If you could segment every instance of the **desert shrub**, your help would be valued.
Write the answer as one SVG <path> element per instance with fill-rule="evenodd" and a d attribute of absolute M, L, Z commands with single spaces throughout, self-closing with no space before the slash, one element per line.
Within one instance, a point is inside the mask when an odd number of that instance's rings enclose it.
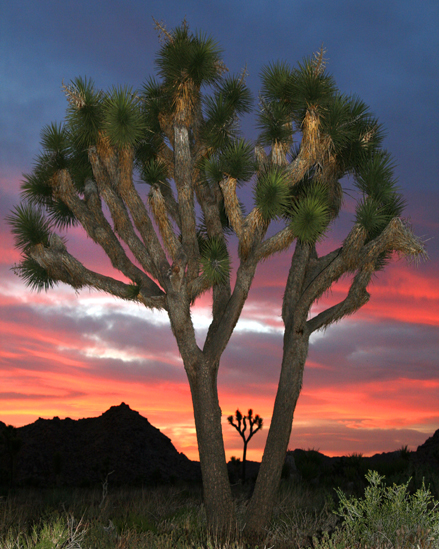
<path fill-rule="evenodd" d="M 25 532 L 17 532 L 11 529 L 0 541 L 0 546 L 3 549 L 76 549 L 80 547 L 86 533 L 86 529 L 82 521 L 77 521 L 70 515 L 64 516 L 54 515 L 41 521 L 37 524 L 33 526 L 32 531 L 28 534 Z"/>
<path fill-rule="evenodd" d="M 335 513 L 343 519 L 343 523 L 331 537 L 327 534 L 319 541 L 315 538 L 314 543 L 315 549 L 335 549 L 347 547 L 374 547 L 405 548 L 418 546 L 432 549 L 438 547 L 439 537 L 439 502 L 435 502 L 430 492 L 424 485 L 411 496 L 408 492 L 408 483 L 400 485 L 386 486 L 382 483 L 384 479 L 375 471 L 369 471 L 366 476 L 369 485 L 366 489 L 364 499 L 348 498 L 340 490 L 336 490 L 340 502 L 339 509 Z"/>
<path fill-rule="evenodd" d="M 308 481 L 319 476 L 323 470 L 323 457 L 317 450 L 313 449 L 309 449 L 305 451 L 303 450 L 296 450 L 294 457 L 296 466 L 301 475 L 304 480 Z"/>

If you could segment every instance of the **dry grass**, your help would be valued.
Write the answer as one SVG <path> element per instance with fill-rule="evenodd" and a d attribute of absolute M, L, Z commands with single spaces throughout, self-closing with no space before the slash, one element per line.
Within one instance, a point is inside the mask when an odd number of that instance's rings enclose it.
<path fill-rule="evenodd" d="M 111 481 L 108 492 L 103 498 L 103 489 L 14 489 L 0 497 L 0 549 L 224 549 L 247 549 L 241 535 L 250 486 L 233 486 L 238 521 L 238 530 L 229 542 L 221 542 L 208 536 L 201 489 L 199 485 L 180 485 L 151 488 L 111 488 Z M 321 549 L 343 549 L 352 546 L 336 527 L 341 525 L 341 519 L 334 514 L 339 504 L 338 494 L 327 484 L 314 485 L 297 479 L 282 481 L 272 519 L 264 543 L 259 545 L 259 549 L 295 549 L 307 547 L 317 547 Z M 367 546 L 353 543 L 352 547 L 362 548 Z M 421 544 L 420 547 L 431 548 L 435 546 Z"/>
<path fill-rule="evenodd" d="M 246 545 L 233 539 L 223 544 L 207 536 L 205 515 L 202 499 L 201 488 L 197 486 L 182 485 L 145 489 L 110 489 L 106 498 L 102 503 L 102 489 L 54 489 L 50 490 L 16 489 L 0 500 L 0 549 L 57 548 L 50 540 L 46 546 L 38 536 L 44 534 L 48 539 L 59 534 L 60 523 L 64 524 L 64 545 L 58 546 L 79 549 L 135 549 L 139 548 L 158 549 L 176 548 L 243 549 Z M 267 533 L 265 547 L 288 548 L 298 547 L 309 542 L 315 533 L 330 526 L 334 521 L 327 499 L 316 491 L 311 491 L 293 483 L 285 483 L 280 491 L 272 523 Z M 242 529 L 248 488 L 235 487 L 235 501 L 239 523 Z M 78 541 L 68 532 L 80 525 L 82 538 Z M 236 534 L 237 539 L 241 538 L 239 530 Z"/>

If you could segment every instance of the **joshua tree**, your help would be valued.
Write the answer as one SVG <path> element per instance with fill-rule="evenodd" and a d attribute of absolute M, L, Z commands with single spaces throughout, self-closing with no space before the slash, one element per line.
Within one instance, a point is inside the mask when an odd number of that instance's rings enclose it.
<path fill-rule="evenodd" d="M 63 87 L 68 103 L 65 124 L 50 124 L 42 130 L 42 152 L 37 158 L 33 172 L 24 178 L 21 204 L 8 216 L 17 247 L 23 256 L 15 271 L 34 290 L 48 290 L 61 281 L 78 290 L 89 287 L 167 313 L 190 384 L 203 481 L 204 499 L 210 527 L 225 531 L 236 524 L 227 472 L 217 388 L 219 361 L 236 325 L 250 289 L 258 263 L 279 252 L 293 250 L 281 311 L 285 329 L 281 374 L 265 451 L 246 521 L 248 531 L 259 531 L 270 517 L 290 436 L 294 411 L 300 391 L 310 334 L 360 309 L 370 298 L 366 289 L 373 274 L 387 264 L 393 252 L 414 258 L 425 254 L 424 247 L 401 216 L 405 204 L 396 188 L 390 155 L 381 148 L 382 128 L 360 99 L 339 93 L 332 76 L 326 72 L 323 51 L 292 68 L 286 63 L 275 63 L 263 68 L 258 120 L 260 136 L 254 145 L 238 136 L 239 116 L 252 110 L 252 97 L 245 83 L 245 71 L 240 75 L 228 75 L 218 47 L 211 37 L 191 33 L 185 22 L 170 33 L 158 23 L 163 41 L 156 59 L 159 80 L 149 79 L 138 93 L 124 86 L 105 92 L 98 90 L 90 79 L 78 78 Z M 350 173 L 359 192 L 355 220 L 341 247 L 319 257 L 316 246 L 340 211 L 343 195 L 340 179 Z M 79 224 L 93 241 L 101 246 L 124 281 L 92 271 L 69 253 L 66 239 L 55 233 Z M 213 294 L 212 319 L 203 347 L 198 347 L 191 315 L 192 304 L 207 290 Z M 309 319 L 310 306 L 343 275 L 351 276 L 350 288 L 344 300 Z M 254 206 L 246 216 L 236 193 L 248 181 L 253 188 Z M 238 255 L 236 276 L 230 277 L 232 265 L 229 250 L 237 241 Z M 283 228 L 268 238 L 266 234 L 272 220 L 283 221 Z M 292 147 L 295 132 L 299 146 Z"/>
<path fill-rule="evenodd" d="M 237 423 L 234 423 L 234 418 L 232 414 L 227 418 L 229 423 L 238 431 L 244 442 L 241 479 L 243 483 L 245 481 L 246 473 L 246 455 L 248 443 L 255 433 L 262 428 L 263 423 L 263 419 L 257 415 L 253 417 L 253 410 L 249 408 L 247 417 L 242 415 L 239 409 L 237 409 L 235 415 Z M 247 438 L 245 434 L 247 427 L 247 420 L 250 428 Z M 257 428 L 253 430 L 254 426 Z"/>

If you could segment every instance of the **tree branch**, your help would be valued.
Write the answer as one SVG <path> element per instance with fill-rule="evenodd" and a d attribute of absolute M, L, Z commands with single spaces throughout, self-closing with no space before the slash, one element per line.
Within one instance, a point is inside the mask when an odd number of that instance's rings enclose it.
<path fill-rule="evenodd" d="M 130 185 L 131 175 L 123 172 L 127 169 L 119 161 L 119 170 L 116 167 L 109 171 L 109 162 L 107 161 L 107 170 L 104 169 L 97 154 L 91 149 L 89 155 L 98 189 L 100 194 L 104 200 L 108 207 L 113 221 L 115 231 L 127 245 L 144 270 L 156 276 L 158 275 L 157 271 L 145 246 L 135 232 L 125 204 L 115 189 L 119 188 L 124 195 Z M 132 164 L 128 158 L 124 164 L 128 163 Z M 112 157 L 111 163 L 116 162 Z"/>
<path fill-rule="evenodd" d="M 236 283 L 232 294 L 228 302 L 218 323 L 210 326 L 203 349 L 206 359 L 212 363 L 219 363 L 219 359 L 229 340 L 238 320 L 247 297 L 256 271 L 257 263 L 252 257 L 246 261 L 241 263 L 237 273 Z"/>
<path fill-rule="evenodd" d="M 258 207 L 254 207 L 250 213 L 246 217 L 243 222 L 241 237 L 239 243 L 239 254 L 244 260 L 247 259 L 253 248 L 259 244 L 267 231 L 269 223 L 264 220 Z"/>
<path fill-rule="evenodd" d="M 373 273 L 373 265 L 369 264 L 363 267 L 356 275 L 353 280 L 347 296 L 344 300 L 320 313 L 306 322 L 309 329 L 310 333 L 325 327 L 341 319 L 345 316 L 352 314 L 369 301 L 370 295 L 366 289 Z"/>
<path fill-rule="evenodd" d="M 206 225 L 207 235 L 210 238 L 215 237 L 220 240 L 226 245 L 224 234 L 219 211 L 219 202 L 222 198 L 221 191 L 217 185 L 217 192 L 208 186 L 198 181 L 195 187 L 196 197 L 202 209 Z M 231 294 L 230 279 L 222 285 L 213 285 L 212 322 L 212 328 L 213 332 L 223 313 Z M 207 286 L 201 281 L 200 288 Z"/>
<path fill-rule="evenodd" d="M 305 289 L 301 297 L 301 306 L 308 311 L 314 301 L 320 297 L 343 274 L 354 269 L 360 271 L 368 265 L 374 266 L 380 254 L 386 251 L 395 251 L 403 255 L 417 259 L 427 257 L 423 243 L 415 236 L 406 222 L 399 218 L 394 217 L 379 236 L 364 245 L 366 234 L 363 228 L 358 225 L 354 226 L 345 240 L 342 250 L 332 260 Z"/>
<path fill-rule="evenodd" d="M 311 252 L 311 246 L 307 244 L 302 244 L 299 240 L 296 244 L 295 250 L 291 260 L 291 264 L 285 289 L 282 307 L 282 318 L 286 327 L 294 323 L 294 316 L 296 312 L 297 306 L 303 292 L 303 287 L 306 271 L 308 265 Z"/>
<path fill-rule="evenodd" d="M 174 159 L 175 181 L 177 187 L 179 211 L 181 222 L 182 238 L 182 242 L 188 261 L 188 270 L 187 275 L 189 282 L 198 276 L 199 266 L 198 267 L 199 252 L 196 231 L 196 225 L 194 203 L 194 191 L 191 170 L 191 157 L 188 128 L 184 124 L 174 123 Z"/>
<path fill-rule="evenodd" d="M 275 253 L 280 252 L 286 249 L 294 242 L 295 236 L 289 226 L 288 226 L 283 229 L 271 237 L 261 243 L 257 248 L 255 253 L 255 257 L 257 261 L 265 259 Z"/>
<path fill-rule="evenodd" d="M 302 138 L 298 155 L 286 168 L 289 180 L 289 184 L 292 186 L 298 183 L 306 174 L 309 170 L 321 157 L 320 130 L 320 120 L 317 112 L 313 109 L 308 109 L 302 124 Z"/>
<path fill-rule="evenodd" d="M 42 267 L 47 270 L 52 279 L 63 282 L 77 289 L 87 286 L 97 290 L 104 291 L 116 297 L 141 302 L 147 307 L 161 309 L 166 308 L 165 294 L 160 290 L 155 294 L 140 284 L 137 294 L 133 293 L 133 286 L 95 272 L 84 267 L 78 260 L 68 253 L 65 244 L 57 234 L 51 234 L 49 247 L 45 247 L 41 244 L 33 247 L 30 251 L 30 256 Z"/>
<path fill-rule="evenodd" d="M 101 246 L 111 261 L 113 267 L 120 271 L 128 278 L 134 281 L 139 281 L 144 287 L 149 289 L 153 294 L 159 294 L 162 290 L 147 275 L 130 261 L 116 236 L 114 234 L 102 211 L 95 184 L 91 181 L 86 185 L 85 200 L 81 200 L 77 195 L 70 176 L 67 170 L 62 170 L 51 180 L 54 190 L 54 196 L 62 200 L 71 210 L 82 225 L 90 238 Z"/>
<path fill-rule="evenodd" d="M 149 203 L 161 235 L 165 246 L 169 252 L 174 261 L 178 252 L 181 248 L 181 244 L 179 243 L 167 214 L 167 210 L 164 198 L 159 188 L 157 187 L 152 187 L 149 196 Z"/>
<path fill-rule="evenodd" d="M 125 203 L 131 215 L 137 229 L 152 261 L 152 269 L 151 274 L 164 286 L 166 282 L 166 274 L 170 266 L 153 226 L 146 208 L 131 180 L 128 185 L 126 180 L 124 185 L 119 187 L 119 193 L 121 198 Z M 92 147 L 89 150 L 89 158 L 93 168 L 97 173 L 101 173 L 100 156 L 98 156 L 96 148 Z"/>
<path fill-rule="evenodd" d="M 224 205 L 226 213 L 231 225 L 239 240 L 242 238 L 243 224 L 243 220 L 241 210 L 236 192 L 236 188 L 237 180 L 231 177 L 228 177 L 219 183 L 224 199 Z"/>

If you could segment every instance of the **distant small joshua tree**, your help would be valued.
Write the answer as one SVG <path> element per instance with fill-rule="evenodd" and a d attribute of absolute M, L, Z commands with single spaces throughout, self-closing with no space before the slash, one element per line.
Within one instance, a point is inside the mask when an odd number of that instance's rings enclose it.
<path fill-rule="evenodd" d="M 246 464 L 246 455 L 248 442 L 256 432 L 262 428 L 263 420 L 259 415 L 253 416 L 253 410 L 249 408 L 247 416 L 243 416 L 239 409 L 235 413 L 235 419 L 232 414 L 228 419 L 229 423 L 238 431 L 244 442 L 242 466 L 242 482 L 245 482 Z M 250 428 L 247 438 L 246 439 L 245 432 L 247 428 L 247 420 Z M 237 423 L 233 423 L 236 418 Z M 255 425 L 257 429 L 254 429 Z"/>

